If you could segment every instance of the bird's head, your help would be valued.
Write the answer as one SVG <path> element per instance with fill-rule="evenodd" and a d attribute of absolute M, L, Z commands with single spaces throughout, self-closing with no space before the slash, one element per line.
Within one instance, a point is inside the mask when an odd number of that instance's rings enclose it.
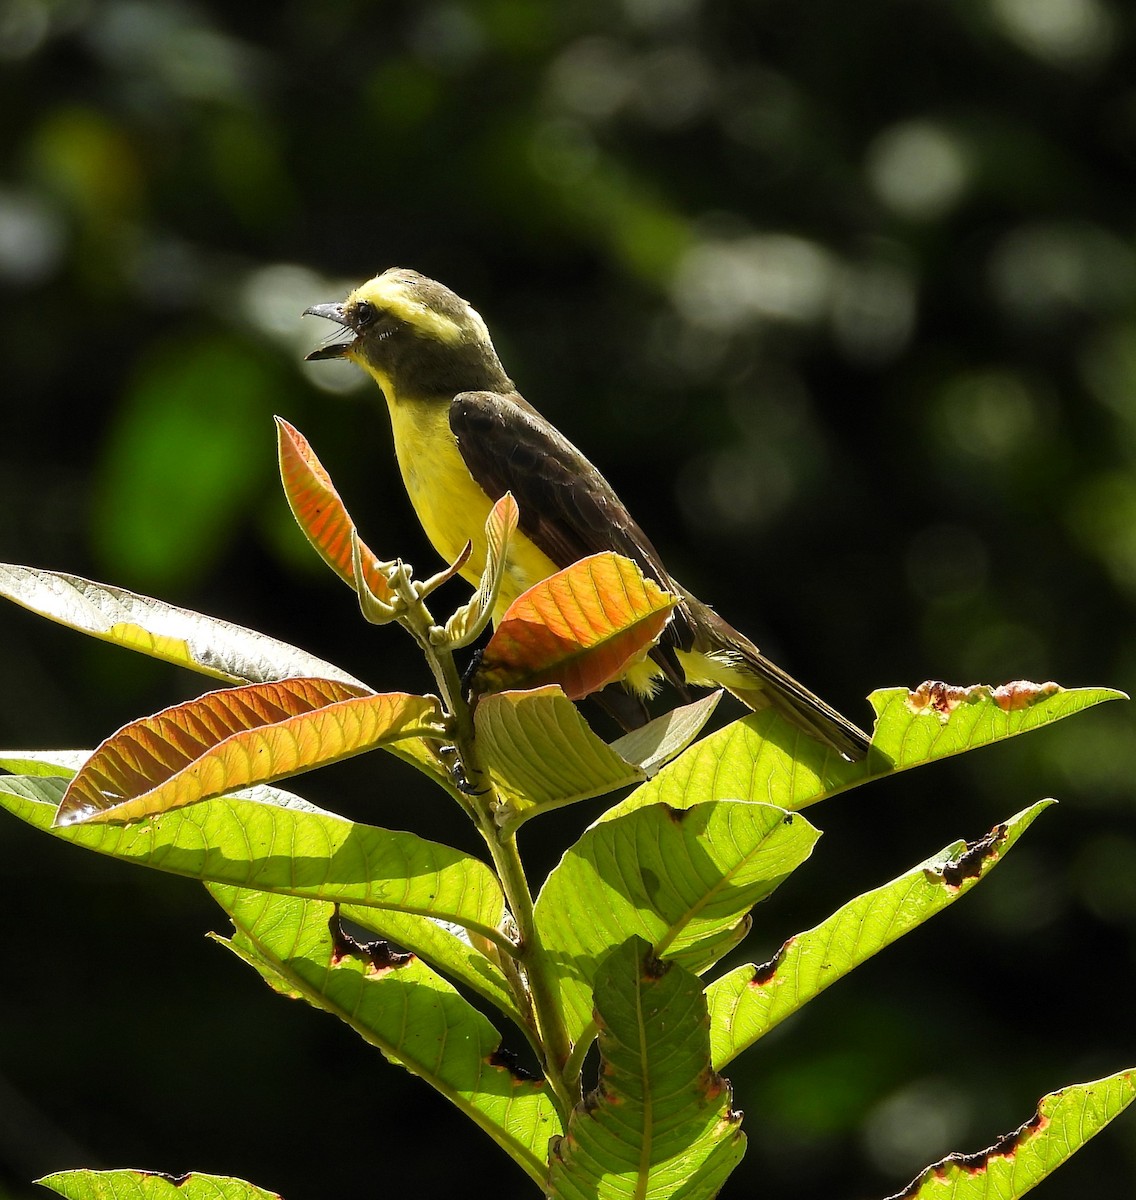
<path fill-rule="evenodd" d="M 405 398 L 451 397 L 461 391 L 513 389 L 495 352 L 486 324 L 472 306 L 443 285 L 410 269 L 391 268 L 355 289 L 342 303 L 312 305 L 304 314 L 325 317 L 340 326 L 348 334 L 307 354 L 308 361 L 346 357 L 371 373 L 392 402 Z"/>

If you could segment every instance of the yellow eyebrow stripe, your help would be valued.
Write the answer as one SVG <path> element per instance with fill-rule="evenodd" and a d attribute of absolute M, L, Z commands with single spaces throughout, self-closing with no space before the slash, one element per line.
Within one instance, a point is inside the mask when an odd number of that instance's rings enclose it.
<path fill-rule="evenodd" d="M 462 328 L 454 321 L 418 300 L 403 282 L 395 278 L 380 276 L 369 281 L 354 291 L 348 299 L 347 305 L 362 300 L 366 300 L 417 330 L 447 344 L 458 344 L 462 339 Z"/>

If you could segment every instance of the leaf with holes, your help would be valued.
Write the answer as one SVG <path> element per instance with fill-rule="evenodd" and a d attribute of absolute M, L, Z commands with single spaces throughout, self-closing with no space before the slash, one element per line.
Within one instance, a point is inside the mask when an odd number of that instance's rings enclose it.
<path fill-rule="evenodd" d="M 116 1170 L 96 1170 L 81 1169 L 56 1172 L 42 1177 L 35 1182 L 70 1200 L 280 1200 L 280 1196 L 239 1179 L 193 1172 L 178 1176 L 150 1171 L 122 1169 Z"/>
<path fill-rule="evenodd" d="M 819 834 L 805 819 L 771 806 L 739 801 L 715 801 L 680 810 L 659 805 L 637 810 L 615 821 L 593 824 L 551 872 L 536 902 L 535 915 L 543 946 L 560 979 L 561 1002 L 570 1039 L 576 1043 L 591 1020 L 591 982 L 602 959 L 632 933 L 644 937 L 659 955 L 699 971 L 721 957 L 748 929 L 747 913 L 808 857 Z"/>
<path fill-rule="evenodd" d="M 1136 1070 L 1128 1070 L 1109 1077 L 1067 1087 L 1043 1097 L 1033 1118 L 983 1151 L 970 1154 L 953 1154 L 928 1168 L 905 1189 L 888 1200 L 1016 1200 L 1035 1187 L 1127 1107 L 1136 1096 Z"/>
<path fill-rule="evenodd" d="M 697 977 L 674 963 L 658 961 L 647 942 L 634 936 L 605 957 L 595 976 L 595 1011 L 601 1059 L 599 1085 L 572 1113 L 566 1134 L 554 1144 L 547 1193 L 551 1200 L 592 1200 L 599 1196 L 659 1200 L 680 1195 L 686 1200 L 711 1200 L 745 1152 L 745 1139 L 740 1129 L 740 1114 L 732 1111 L 730 1085 L 711 1069 L 705 1003 Z"/>
<path fill-rule="evenodd" d="M 78 632 L 232 683 L 267 682 L 293 676 L 316 676 L 364 686 L 341 669 L 286 643 L 239 625 L 165 603 L 159 600 L 69 574 L 10 564 L 0 564 L 0 594 L 18 605 Z"/>
<path fill-rule="evenodd" d="M 56 819 L 62 825 L 86 821 L 125 821 L 179 807 L 257 783 L 265 783 L 348 757 L 402 738 L 440 735 L 442 718 L 435 699 L 398 693 L 379 694 L 331 680 L 302 678 L 217 691 L 128 724 L 102 743 L 71 782 Z"/>
<path fill-rule="evenodd" d="M 614 553 L 602 553 L 582 560 L 536 584 L 515 601 L 502 618 L 484 652 L 473 683 L 477 692 L 495 692 L 510 688 L 534 688 L 551 683 L 558 684 L 570 699 L 579 699 L 622 677 L 632 665 L 642 660 L 663 631 L 677 600 L 642 575 L 635 563 Z"/>
<path fill-rule="evenodd" d="M 735 721 L 694 744 L 600 819 L 613 819 L 638 807 L 662 802 L 678 807 L 713 798 L 753 798 L 796 811 L 880 776 L 915 767 L 1037 729 L 1109 700 L 1128 699 L 1122 692 L 1101 688 L 1064 689 L 1055 684 L 1029 684 L 1019 681 L 996 688 L 982 685 L 954 689 L 943 684 L 924 684 L 913 693 L 905 688 L 880 689 L 869 697 L 878 717 L 868 758 L 851 764 L 808 736 L 796 733 L 770 710 Z"/>
<path fill-rule="evenodd" d="M 747 964 L 730 971 L 707 987 L 714 1068 L 719 1070 L 790 1015 L 863 962 L 964 895 L 998 863 L 1043 810 L 1056 802 L 1046 799 L 992 829 L 988 835 L 972 843 L 958 841 L 900 877 L 847 903 L 817 927 L 789 938 L 770 962 L 762 965 Z"/>
<path fill-rule="evenodd" d="M 347 583 L 355 589 L 352 542 L 357 537 L 356 528 L 328 474 L 305 437 L 284 419 L 276 417 L 280 474 L 288 504 L 303 533 L 322 558 Z M 376 598 L 384 603 L 394 598 L 379 558 L 359 539 L 358 552 L 360 568 L 367 585 Z"/>
<path fill-rule="evenodd" d="M 342 933 L 332 905 L 235 889 L 211 887 L 211 891 L 233 919 L 235 934 L 225 944 L 262 974 L 276 989 L 333 1013 L 386 1056 L 427 1081 L 486 1132 L 537 1182 L 544 1180 L 547 1141 L 562 1130 L 544 1080 L 526 1077 L 509 1066 L 499 1035 L 490 1022 L 444 980 L 414 956 L 398 956 L 357 942 Z"/>

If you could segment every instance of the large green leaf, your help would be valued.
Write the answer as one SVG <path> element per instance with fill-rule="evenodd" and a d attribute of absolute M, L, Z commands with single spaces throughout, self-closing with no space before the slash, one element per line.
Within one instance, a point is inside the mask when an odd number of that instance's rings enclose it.
<path fill-rule="evenodd" d="M 447 921 L 497 941 L 505 903 L 498 879 L 486 864 L 468 854 L 410 833 L 358 824 L 308 806 L 298 808 L 233 796 L 221 797 L 125 826 L 94 824 L 54 827 L 54 814 L 67 782 L 62 778 L 0 776 L 0 804 L 21 819 L 62 839 L 113 857 L 194 879 L 401 912 Z M 287 795 L 265 788 L 265 795 Z"/>
<path fill-rule="evenodd" d="M 608 792 L 645 779 L 647 773 L 615 752 L 592 731 L 559 686 L 549 686 L 533 691 L 507 691 L 481 698 L 474 713 L 479 748 L 504 807 L 497 820 L 507 828 L 513 828 L 535 813 Z"/>
<path fill-rule="evenodd" d="M 52 1173 L 35 1181 L 69 1200 L 280 1200 L 279 1195 L 235 1178 L 194 1173 L 177 1176 L 157 1172 L 125 1169 L 109 1170 L 78 1169 Z"/>
<path fill-rule="evenodd" d="M 719 1070 L 788 1016 L 867 959 L 968 892 L 1003 856 L 1052 800 L 1045 800 L 1014 816 L 974 842 L 957 841 L 902 876 L 849 902 L 815 928 L 789 938 L 769 963 L 741 965 L 712 983 L 707 989 L 714 1068 Z"/>
<path fill-rule="evenodd" d="M 1029 1192 L 1126 1108 L 1136 1096 L 1136 1070 L 1128 1070 L 1109 1077 L 1064 1088 L 1043 1098 L 1033 1118 L 985 1150 L 970 1154 L 953 1154 L 928 1168 L 905 1189 L 888 1200 L 1015 1200 Z"/>
<path fill-rule="evenodd" d="M 548 1139 L 562 1130 L 545 1081 L 526 1078 L 507 1064 L 499 1035 L 486 1018 L 416 957 L 400 958 L 342 936 L 334 905 L 216 886 L 210 889 L 233 919 L 236 934 L 226 944 L 284 993 L 301 998 L 336 1015 L 390 1059 L 425 1079 L 493 1138 L 538 1182 L 544 1179 Z"/>
<path fill-rule="evenodd" d="M 561 979 L 561 999 L 569 1038 L 575 1043 L 591 1022 L 591 985 L 600 962 L 632 933 L 644 937 L 658 955 L 675 958 L 697 971 L 717 960 L 748 928 L 747 913 L 808 856 L 819 834 L 804 818 L 770 806 L 738 801 L 713 801 L 679 810 L 660 805 L 633 811 L 614 821 L 594 824 L 565 855 L 550 874 L 536 902 L 535 912 L 541 943 Z"/>
<path fill-rule="evenodd" d="M 706 799 L 747 798 L 771 803 L 795 811 L 877 777 L 977 748 L 1047 725 L 1105 701 L 1126 698 L 1122 692 L 1100 688 L 1062 689 L 1055 684 L 1035 685 L 1020 682 L 995 688 L 979 685 L 962 689 L 927 683 L 913 693 L 902 687 L 877 691 L 869 697 L 878 717 L 868 758 L 853 764 L 780 720 L 771 709 L 731 723 L 695 744 L 602 817 L 607 821 L 639 807 L 661 802 L 680 808 Z"/>
<path fill-rule="evenodd" d="M 91 755 L 91 750 L 0 750 L 0 769 L 15 774 L 53 776 L 69 779 L 74 776 Z"/>
<path fill-rule="evenodd" d="M 361 687 L 324 679 L 294 678 L 271 683 L 219 690 L 127 724 L 100 745 L 73 779 L 56 816 L 59 824 L 130 820 L 160 813 L 252 785 L 285 777 L 402 739 L 442 732 L 442 715 L 436 699 L 400 693 L 377 694 Z"/>
<path fill-rule="evenodd" d="M 732 1111 L 730 1086 L 711 1069 L 705 1004 L 698 978 L 674 963 L 658 961 L 648 943 L 633 937 L 605 958 L 595 977 L 595 999 L 601 1061 L 599 1086 L 571 1114 L 567 1132 L 553 1147 L 547 1195 L 554 1200 L 662 1200 L 680 1196 L 685 1200 L 712 1200 L 746 1149 L 739 1114 Z"/>
<path fill-rule="evenodd" d="M 247 628 L 122 589 L 69 574 L 10 564 L 0 564 L 0 594 L 25 608 L 82 633 L 233 683 L 266 682 L 293 676 L 316 676 L 357 684 L 351 675 L 300 649 Z"/>

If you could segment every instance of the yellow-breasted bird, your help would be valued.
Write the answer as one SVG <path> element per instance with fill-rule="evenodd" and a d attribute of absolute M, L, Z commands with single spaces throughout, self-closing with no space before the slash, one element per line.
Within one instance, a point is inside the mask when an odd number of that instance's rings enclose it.
<path fill-rule="evenodd" d="M 724 687 L 754 711 L 771 705 L 791 724 L 851 760 L 864 757 L 870 741 L 863 732 L 760 653 L 755 645 L 671 578 L 654 547 L 597 469 L 520 395 L 502 367 L 484 321 L 470 305 L 445 286 L 414 271 L 393 267 L 358 287 L 342 303 L 314 305 L 305 312 L 334 321 L 351 335 L 313 351 L 307 359 L 347 358 L 373 376 L 387 399 L 398 461 L 407 492 L 430 541 L 442 558 L 453 562 L 469 541 L 474 547 L 461 575 L 476 584 L 485 560 L 484 524 L 493 503 L 510 490 L 519 504 L 520 526 L 511 543 L 495 621 L 519 594 L 556 571 L 597 552 L 614 551 L 635 561 L 643 573 L 679 598 L 673 616 L 651 658 L 634 669 L 623 682 L 636 697 L 648 696 L 663 675 L 686 696 L 686 684 Z M 641 701 L 612 709 L 628 725 L 645 716 Z"/>

